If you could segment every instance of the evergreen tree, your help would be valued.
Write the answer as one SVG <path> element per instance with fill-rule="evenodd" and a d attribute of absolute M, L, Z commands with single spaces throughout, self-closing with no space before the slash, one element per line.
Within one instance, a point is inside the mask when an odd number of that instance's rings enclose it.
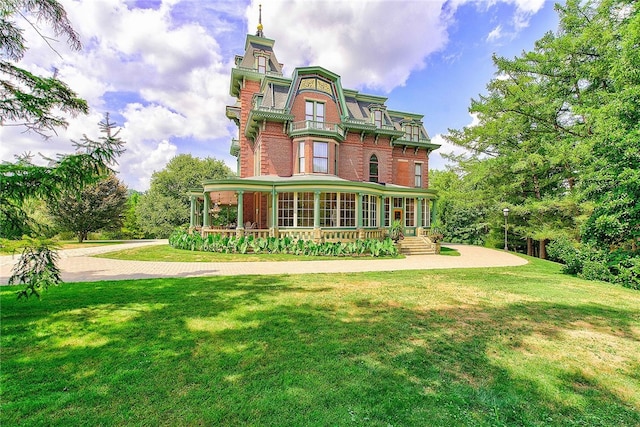
<path fill-rule="evenodd" d="M 72 191 L 63 193 L 59 198 L 52 202 L 50 209 L 53 218 L 58 227 L 66 231 L 73 231 L 80 243 L 87 239 L 88 233 L 101 230 L 117 230 L 122 226 L 127 199 L 127 189 L 115 175 L 110 176 L 92 185 L 86 186 L 80 191 Z"/>
<path fill-rule="evenodd" d="M 15 63 L 22 59 L 27 49 L 27 44 L 22 31 L 18 24 L 18 20 L 24 20 L 30 26 L 37 29 L 42 22 L 50 25 L 56 36 L 66 36 L 70 47 L 77 50 L 81 49 L 81 43 L 78 35 L 72 27 L 63 7 L 56 0 L 5 0 L 0 3 L 0 124 L 4 126 L 23 126 L 44 136 L 58 128 L 67 126 L 67 120 L 61 113 L 75 114 L 88 112 L 87 102 L 78 97 L 67 85 L 55 77 L 41 77 L 19 67 Z"/>

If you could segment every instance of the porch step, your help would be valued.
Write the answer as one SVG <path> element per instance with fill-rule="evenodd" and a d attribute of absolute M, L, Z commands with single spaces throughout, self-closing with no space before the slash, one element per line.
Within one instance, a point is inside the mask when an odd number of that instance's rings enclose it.
<path fill-rule="evenodd" d="M 426 238 L 421 237 L 417 236 L 405 236 L 404 239 L 398 242 L 399 252 L 404 255 L 423 255 L 436 254 L 436 245 L 432 243 Z"/>

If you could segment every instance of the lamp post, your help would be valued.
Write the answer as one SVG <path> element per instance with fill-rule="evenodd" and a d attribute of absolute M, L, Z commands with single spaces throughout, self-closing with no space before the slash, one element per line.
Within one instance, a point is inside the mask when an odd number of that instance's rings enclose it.
<path fill-rule="evenodd" d="M 504 250 L 507 251 L 508 251 L 507 236 L 508 225 L 507 220 L 509 214 L 509 210 L 508 208 L 504 208 L 503 211 L 505 221 L 504 236 Z"/>

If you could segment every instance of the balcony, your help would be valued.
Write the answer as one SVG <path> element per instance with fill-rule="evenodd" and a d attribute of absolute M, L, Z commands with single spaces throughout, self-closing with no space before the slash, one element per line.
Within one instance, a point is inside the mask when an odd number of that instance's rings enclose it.
<path fill-rule="evenodd" d="M 343 141 L 345 138 L 345 131 L 340 124 L 321 121 L 307 120 L 294 122 L 289 123 L 289 136 L 293 137 L 306 136 L 318 136 L 336 139 Z"/>
<path fill-rule="evenodd" d="M 258 106 L 250 111 L 245 131 L 245 136 L 252 140 L 254 140 L 258 133 L 260 125 L 263 121 L 286 122 L 293 120 L 293 116 L 289 114 L 288 110 L 270 107 Z"/>

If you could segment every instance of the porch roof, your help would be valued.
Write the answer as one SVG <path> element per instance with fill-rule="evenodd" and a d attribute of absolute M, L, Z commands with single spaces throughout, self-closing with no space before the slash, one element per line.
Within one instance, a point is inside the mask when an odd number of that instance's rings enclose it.
<path fill-rule="evenodd" d="M 230 178 L 204 181 L 202 189 L 194 189 L 189 192 L 193 195 L 208 192 L 230 191 L 239 192 L 280 192 L 346 192 L 370 194 L 382 196 L 397 197 L 420 197 L 430 199 L 438 198 L 436 190 L 399 186 L 401 185 L 346 180 L 332 175 L 303 174 L 286 177 L 271 175 L 258 176 L 243 178 Z"/>

